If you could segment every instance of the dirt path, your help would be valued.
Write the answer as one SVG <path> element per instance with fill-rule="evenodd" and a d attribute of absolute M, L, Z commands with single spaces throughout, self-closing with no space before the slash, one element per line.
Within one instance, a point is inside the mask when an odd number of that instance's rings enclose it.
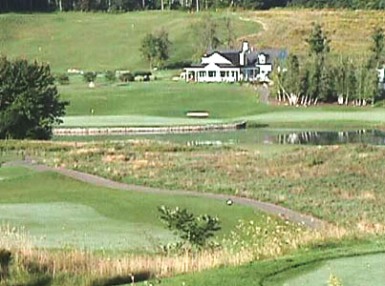
<path fill-rule="evenodd" d="M 248 39 L 246 38 L 256 37 L 260 35 L 260 34 L 265 32 L 268 31 L 268 27 L 266 23 L 261 21 L 262 20 L 248 18 L 240 17 L 239 18 L 240 21 L 248 22 L 252 22 L 260 24 L 262 26 L 262 30 L 257 33 L 256 33 L 245 35 L 242 36 L 237 38 L 237 41 L 242 41 Z"/>
<path fill-rule="evenodd" d="M 146 193 L 154 193 L 172 195 L 190 196 L 221 200 L 225 203 L 228 199 L 232 200 L 234 204 L 249 206 L 264 212 L 281 217 L 283 219 L 302 224 L 310 228 L 317 229 L 321 229 L 328 224 L 316 218 L 276 205 L 270 203 L 262 202 L 247 198 L 229 195 L 198 192 L 182 190 L 170 190 L 164 189 L 133 185 L 117 182 L 97 176 L 77 171 L 64 168 L 56 168 L 38 164 L 31 160 L 26 160 L 24 161 L 15 161 L 3 164 L 9 166 L 24 166 L 37 171 L 53 171 L 74 179 L 98 186 L 120 190 L 141 192 Z"/>

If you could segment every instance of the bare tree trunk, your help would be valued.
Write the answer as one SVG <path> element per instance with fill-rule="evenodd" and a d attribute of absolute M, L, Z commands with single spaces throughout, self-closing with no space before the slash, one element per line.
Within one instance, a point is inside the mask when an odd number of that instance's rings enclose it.
<path fill-rule="evenodd" d="M 199 12 L 199 0 L 196 0 L 196 12 Z"/>
<path fill-rule="evenodd" d="M 161 11 L 165 10 L 164 9 L 164 0 L 161 0 Z"/>

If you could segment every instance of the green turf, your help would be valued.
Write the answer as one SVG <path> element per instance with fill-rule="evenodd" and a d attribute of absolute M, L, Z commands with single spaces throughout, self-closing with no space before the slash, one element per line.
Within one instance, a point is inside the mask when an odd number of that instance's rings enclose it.
<path fill-rule="evenodd" d="M 91 89 L 83 82 L 76 81 L 68 85 L 58 87 L 63 100 L 67 100 L 71 103 L 67 108 L 67 116 L 90 116 L 90 110 L 93 109 L 95 115 L 88 120 L 95 120 L 96 116 L 122 116 L 133 115 L 144 118 L 144 120 L 139 119 L 144 125 L 147 115 L 150 121 L 158 121 L 160 117 L 179 117 L 178 121 L 187 122 L 186 117 L 186 112 L 192 110 L 204 110 L 210 112 L 210 118 L 230 118 L 245 115 L 254 114 L 258 111 L 267 108 L 258 104 L 258 99 L 257 94 L 252 87 L 241 86 L 237 84 L 194 84 L 183 82 L 175 82 L 163 80 L 148 82 L 135 82 L 122 86 L 101 84 L 95 88 Z M 124 124 L 133 120 L 134 124 L 139 120 L 138 119 L 126 118 L 128 119 L 120 119 Z M 67 125 L 69 119 L 65 117 L 65 124 Z"/>
<path fill-rule="evenodd" d="M 148 65 L 142 58 L 139 51 L 141 41 L 145 34 L 164 28 L 169 34 L 172 45 L 170 55 L 170 62 L 176 62 L 184 60 L 190 60 L 195 51 L 192 24 L 203 18 L 206 13 L 192 13 L 173 11 L 148 11 L 117 14 L 95 13 L 74 13 L 76 12 L 41 14 L 6 14 L 0 15 L 0 54 L 12 57 L 25 57 L 29 59 L 49 62 L 54 71 L 63 72 L 70 68 L 101 71 L 105 70 L 124 69 L 134 70 L 141 69 L 147 69 Z M 231 17 L 234 21 L 234 32 L 239 36 L 257 33 L 260 29 L 260 24 L 250 21 L 243 21 L 239 20 L 240 15 L 236 13 L 219 12 L 213 13 L 213 17 L 218 19 L 220 37 L 224 37 L 225 16 Z"/>
<path fill-rule="evenodd" d="M 356 278 L 361 282 L 365 280 L 359 280 L 360 274 L 357 267 L 361 270 L 367 266 L 367 264 L 361 264 L 366 258 L 374 262 L 380 262 L 373 266 L 371 273 L 377 275 L 373 280 L 375 282 L 383 280 L 383 270 L 384 248 L 384 244 L 378 244 L 375 242 L 364 243 L 357 241 L 350 241 L 342 243 L 336 247 L 332 247 L 328 249 L 321 249 L 315 248 L 299 251 L 295 254 L 274 259 L 254 262 L 238 267 L 228 267 L 208 270 L 197 273 L 176 276 L 176 277 L 161 280 L 162 285 L 170 286 L 191 285 L 220 286 L 224 285 L 241 286 L 247 285 L 254 286 L 289 286 L 293 285 L 298 286 L 320 285 L 327 286 L 328 275 L 325 282 L 324 276 L 320 281 L 316 281 L 310 280 L 308 284 L 286 284 L 286 282 L 301 276 L 315 270 L 326 262 L 327 264 L 343 267 L 343 261 L 355 261 L 356 263 L 351 264 L 352 268 L 346 267 L 352 273 L 350 278 L 346 281 L 350 282 Z M 345 283 L 342 285 L 369 285 L 365 283 L 357 284 L 353 284 Z M 372 279 L 370 275 L 365 276 L 367 282 Z M 341 257 L 351 257 L 334 260 L 332 260 Z M 384 285 L 380 283 L 371 285 Z M 335 269 L 338 274 L 339 269 Z M 366 256 L 369 252 L 370 256 Z M 357 268 L 357 272 L 353 271 Z"/>
<path fill-rule="evenodd" d="M 7 176 L 7 180 L 0 181 L 0 221 L 18 226 L 25 226 L 35 238 L 36 245 L 51 247 L 61 247 L 65 245 L 95 249 L 103 248 L 114 249 L 131 249 L 142 250 L 152 248 L 159 244 L 175 240 L 162 224 L 158 218 L 157 206 L 162 205 L 185 207 L 197 214 L 209 213 L 220 218 L 223 227 L 221 234 L 226 234 L 237 224 L 239 219 L 252 219 L 256 221 L 264 221 L 261 215 L 250 208 L 238 206 L 231 207 L 231 213 L 224 201 L 210 200 L 184 196 L 174 196 L 155 194 L 147 194 L 125 191 L 114 190 L 93 186 L 64 177 L 58 174 L 49 172 L 37 173 L 21 168 L 1 167 L 0 176 Z"/>
<path fill-rule="evenodd" d="M 339 278 L 343 285 L 358 286 L 367 285 L 368 280 L 371 286 L 379 286 L 384 285 L 385 263 L 385 254 L 373 254 L 373 255 L 353 257 L 337 259 L 325 262 L 322 266 L 310 272 L 288 280 L 281 284 L 283 286 L 305 286 L 309 285 L 316 286 L 324 286 L 330 280 L 330 276 L 333 275 Z"/>
<path fill-rule="evenodd" d="M 27 176 L 34 173 L 32 170 L 19 167 L 0 167 L 0 181 L 8 180 L 17 178 Z"/>

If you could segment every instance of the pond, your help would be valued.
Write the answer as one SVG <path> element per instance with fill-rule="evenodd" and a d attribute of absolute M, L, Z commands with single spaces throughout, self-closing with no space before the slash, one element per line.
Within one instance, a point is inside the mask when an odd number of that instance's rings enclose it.
<path fill-rule="evenodd" d="M 375 255 L 370 255 L 342 258 L 327 261 L 320 267 L 307 273 L 299 275 L 284 282 L 281 286 L 323 286 L 330 285 L 329 282 L 332 275 L 338 278 L 342 283 L 342 285 L 357 286 L 369 285 L 372 286 L 381 286 L 385 285 L 385 254 L 373 254 Z"/>
<path fill-rule="evenodd" d="M 195 146 L 212 145 L 216 146 L 242 144 L 242 145 L 257 144 L 288 144 L 311 145 L 335 145 L 351 143 L 360 143 L 374 145 L 385 145 L 385 132 L 378 130 L 369 130 L 365 129 L 355 130 L 341 130 L 337 131 L 325 130 L 305 130 L 258 128 L 253 129 L 249 129 L 229 131 L 216 131 L 196 133 L 174 134 L 163 134 L 116 136 L 70 137 L 57 137 L 56 140 L 76 140 L 80 141 L 101 140 L 115 140 L 138 139 L 150 139 L 164 141 L 168 141 Z"/>

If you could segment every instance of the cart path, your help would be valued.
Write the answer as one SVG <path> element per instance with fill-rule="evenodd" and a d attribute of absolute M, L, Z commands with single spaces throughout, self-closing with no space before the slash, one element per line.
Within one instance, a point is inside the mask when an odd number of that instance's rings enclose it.
<path fill-rule="evenodd" d="M 118 182 L 94 175 L 61 167 L 52 167 L 36 163 L 35 161 L 26 159 L 28 160 L 13 161 L 4 164 L 4 166 L 24 166 L 40 172 L 49 171 L 58 173 L 71 178 L 97 186 L 127 191 L 133 191 L 147 193 L 153 193 L 169 195 L 177 195 L 198 197 L 221 200 L 225 203 L 229 198 L 236 204 L 253 207 L 253 208 L 295 223 L 298 223 L 313 229 L 321 229 L 327 226 L 327 222 L 321 220 L 308 215 L 303 214 L 281 206 L 244 197 L 239 197 L 232 195 L 208 193 L 203 192 L 180 190 L 170 190 L 158 188 L 127 184 Z"/>
<path fill-rule="evenodd" d="M 248 22 L 252 22 L 260 24 L 262 28 L 262 30 L 256 33 L 245 35 L 239 37 L 235 40 L 240 41 L 247 40 L 247 38 L 250 38 L 259 36 L 263 33 L 267 31 L 268 31 L 268 27 L 266 23 L 258 19 L 253 18 L 249 18 L 239 17 L 240 22 L 241 21 Z"/>

